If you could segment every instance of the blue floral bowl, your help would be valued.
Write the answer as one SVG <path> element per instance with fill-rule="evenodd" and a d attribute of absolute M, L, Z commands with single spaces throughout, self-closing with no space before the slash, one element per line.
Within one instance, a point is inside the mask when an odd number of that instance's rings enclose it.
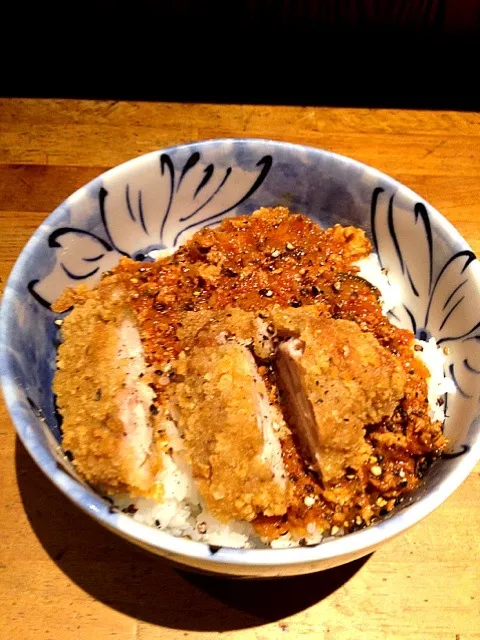
<path fill-rule="evenodd" d="M 74 503 L 112 531 L 155 553 L 197 569 L 245 577 L 283 576 L 311 572 L 332 567 L 365 555 L 420 520 L 438 506 L 459 486 L 480 458 L 480 267 L 476 258 L 460 235 L 437 211 L 409 189 L 376 170 L 347 158 L 313 148 L 264 140 L 226 139 L 185 145 L 147 154 L 106 172 L 68 198 L 40 226 L 21 253 L 5 289 L 0 318 L 0 370 L 6 402 L 20 438 L 41 469 Z M 142 259 L 150 250 L 176 246 L 202 226 L 217 223 L 224 217 L 252 212 L 260 206 L 283 205 L 308 215 L 326 227 L 338 222 L 363 227 L 369 234 L 392 283 L 400 288 L 403 303 L 393 310 L 397 319 L 423 339 L 433 335 L 448 355 L 444 373 L 454 381 L 456 391 L 445 398 L 445 431 L 450 441 L 450 451 L 436 463 L 415 495 L 387 519 L 365 530 L 312 547 L 277 550 L 216 548 L 174 537 L 134 521 L 128 515 L 111 511 L 110 505 L 78 479 L 59 447 L 61 435 L 51 389 L 58 335 L 57 316 L 49 307 L 65 287 L 83 283 L 92 285 L 123 256 Z"/>

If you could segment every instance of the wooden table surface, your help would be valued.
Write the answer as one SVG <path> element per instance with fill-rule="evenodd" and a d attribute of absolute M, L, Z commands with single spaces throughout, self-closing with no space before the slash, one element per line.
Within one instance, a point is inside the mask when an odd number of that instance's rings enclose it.
<path fill-rule="evenodd" d="M 366 559 L 324 573 L 276 582 L 239 582 L 188 575 L 116 538 L 70 504 L 37 469 L 16 437 L 3 403 L 0 408 L 0 639 L 91 640 L 110 638 L 133 640 L 213 638 L 260 640 L 304 638 L 332 640 L 480 640 L 480 465 L 446 503 L 417 526 Z M 459 230 L 478 254 L 480 247 L 480 114 L 469 113 L 254 106 L 226 106 L 78 101 L 0 100 L 0 276 L 4 282 L 24 243 L 49 212 L 70 193 L 101 172 L 131 157 L 173 144 L 214 137 L 247 136 L 279 139 L 308 144 L 344 154 L 372 165 L 402 181 L 437 207 Z"/>

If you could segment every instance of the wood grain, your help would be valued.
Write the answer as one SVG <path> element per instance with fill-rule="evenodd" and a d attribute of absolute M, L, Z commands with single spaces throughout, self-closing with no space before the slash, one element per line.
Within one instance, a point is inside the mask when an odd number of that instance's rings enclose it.
<path fill-rule="evenodd" d="M 112 637 L 122 640 L 174 640 L 186 638 L 261 640 L 305 638 L 324 640 L 480 640 L 480 465 L 445 504 L 410 531 L 365 560 L 321 574 L 272 583 L 231 582 L 180 573 L 162 561 L 145 554 L 100 528 L 61 496 L 35 466 L 17 440 L 3 404 L 0 408 L 0 499 L 3 537 L 0 547 L 0 639 L 98 640 Z M 480 252 L 480 115 L 472 113 L 331 109 L 303 107 L 233 106 L 74 101 L 0 100 L 0 276 L 4 281 L 24 243 L 45 216 L 70 193 L 107 168 L 140 153 L 181 142 L 219 136 L 255 136 L 301 142 L 347 154 L 389 173 L 423 195 L 457 227 L 476 251 Z"/>

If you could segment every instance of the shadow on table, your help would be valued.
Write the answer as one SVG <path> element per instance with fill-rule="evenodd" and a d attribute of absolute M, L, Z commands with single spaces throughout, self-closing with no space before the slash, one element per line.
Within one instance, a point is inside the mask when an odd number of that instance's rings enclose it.
<path fill-rule="evenodd" d="M 70 503 L 50 482 L 35 465 L 18 439 L 16 445 L 16 465 L 17 479 L 24 507 L 34 532 L 48 554 L 68 577 L 94 598 L 125 614 L 149 623 L 184 630 L 222 631 L 252 627 L 284 618 L 303 610 L 322 600 L 351 578 L 366 563 L 367 557 L 331 570 L 300 577 L 263 581 L 241 581 L 212 577 L 180 571 L 162 559 L 146 553 L 106 530 Z"/>

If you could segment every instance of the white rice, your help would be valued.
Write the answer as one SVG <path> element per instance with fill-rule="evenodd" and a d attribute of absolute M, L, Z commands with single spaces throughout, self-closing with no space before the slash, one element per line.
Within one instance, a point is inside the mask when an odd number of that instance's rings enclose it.
<path fill-rule="evenodd" d="M 132 516 L 135 520 L 162 530 L 176 536 L 186 537 L 213 545 L 246 548 L 268 546 L 278 549 L 299 545 L 289 534 L 271 542 L 259 538 L 250 524 L 246 522 L 232 521 L 227 524 L 221 523 L 206 511 L 192 475 L 191 468 L 185 458 L 185 452 L 182 440 L 173 421 L 169 420 L 164 424 L 173 452 L 171 456 L 165 453 L 163 457 L 163 468 L 156 479 L 164 485 L 165 497 L 162 503 L 143 498 L 134 499 L 125 495 L 115 497 L 115 505 L 122 510 L 132 506 L 137 510 Z M 422 346 L 422 350 L 414 350 L 412 354 L 422 360 L 430 372 L 428 380 L 428 398 L 432 419 L 444 421 L 444 412 L 437 400 L 445 394 L 454 392 L 455 388 L 452 381 L 444 376 L 443 370 L 446 359 L 442 349 L 438 347 L 434 338 L 430 338 L 429 342 L 416 340 L 416 344 Z M 382 308 L 385 315 L 401 302 L 399 292 L 389 283 L 387 275 L 382 271 L 378 258 L 374 253 L 358 262 L 361 277 L 373 284 L 380 291 Z M 313 523 L 307 526 L 308 535 L 305 540 L 306 544 L 318 544 L 322 538 L 322 532 L 317 530 Z M 275 460 L 280 454 L 278 441 L 274 434 L 269 433 L 267 438 L 273 450 L 264 453 Z M 173 250 L 160 250 L 150 253 L 151 257 L 158 259 L 172 254 Z"/>
<path fill-rule="evenodd" d="M 442 348 L 437 345 L 435 338 L 431 337 L 428 341 L 415 340 L 416 344 L 422 346 L 422 350 L 413 352 L 425 365 L 431 374 L 428 380 L 428 400 L 431 413 L 430 417 L 437 421 L 443 422 L 445 418 L 444 409 L 437 401 L 447 393 L 455 393 L 456 389 L 453 380 L 444 376 L 444 366 L 448 357 L 444 353 Z"/>

